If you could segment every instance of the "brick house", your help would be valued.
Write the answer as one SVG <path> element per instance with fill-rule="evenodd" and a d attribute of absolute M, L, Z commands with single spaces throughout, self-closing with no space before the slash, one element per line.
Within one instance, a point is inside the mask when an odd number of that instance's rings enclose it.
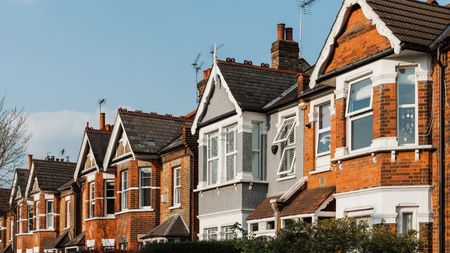
<path fill-rule="evenodd" d="M 131 112 L 124 109 L 119 109 L 106 152 L 103 164 L 103 170 L 113 168 L 115 169 L 115 187 L 117 194 L 115 208 L 116 230 L 117 240 L 115 244 L 117 248 L 122 249 L 136 250 L 143 245 L 144 239 L 168 240 L 173 239 L 152 233 L 157 226 L 177 215 L 183 220 L 184 230 L 190 232 L 175 239 L 191 238 L 191 232 L 196 231 L 195 214 L 195 206 L 191 209 L 191 204 L 195 198 L 191 191 L 192 165 L 195 158 L 195 147 L 192 147 L 193 139 L 186 129 L 192 124 L 192 116 L 175 117 L 170 115 L 161 115 L 154 113 Z"/>
<path fill-rule="evenodd" d="M 11 189 L 1 188 L 0 189 L 0 252 L 5 251 L 7 247 L 9 244 L 7 241 L 7 220 L 9 209 L 9 201 Z"/>

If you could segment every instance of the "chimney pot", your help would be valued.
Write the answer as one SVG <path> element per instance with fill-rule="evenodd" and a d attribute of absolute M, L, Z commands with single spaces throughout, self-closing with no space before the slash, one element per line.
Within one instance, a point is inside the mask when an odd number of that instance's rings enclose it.
<path fill-rule="evenodd" d="M 285 24 L 283 23 L 279 23 L 277 26 L 277 40 L 284 40 L 285 38 Z"/>
<path fill-rule="evenodd" d="M 103 131 L 105 130 L 105 114 L 106 113 L 102 112 L 100 114 L 100 130 Z"/>
<path fill-rule="evenodd" d="M 203 70 L 203 79 L 207 79 L 208 77 L 208 70 L 206 69 L 207 70 Z"/>
<path fill-rule="evenodd" d="M 286 40 L 288 41 L 292 41 L 293 39 L 293 28 L 289 27 L 285 29 L 286 33 Z"/>

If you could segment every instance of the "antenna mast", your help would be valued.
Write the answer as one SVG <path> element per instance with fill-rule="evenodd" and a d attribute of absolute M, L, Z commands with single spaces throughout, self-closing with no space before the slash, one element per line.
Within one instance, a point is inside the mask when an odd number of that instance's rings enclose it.
<path fill-rule="evenodd" d="M 304 15 L 309 14 L 310 14 L 310 9 L 314 4 L 317 0 L 300 0 L 299 3 L 300 14 L 299 27 L 299 38 L 300 52 L 300 56 L 301 58 L 301 54 L 302 50 L 301 51 L 302 43 L 302 35 L 303 31 L 302 27 L 303 25 Z"/>
<path fill-rule="evenodd" d="M 212 64 L 214 64 L 216 60 L 217 56 L 217 51 L 225 45 L 226 44 L 222 44 L 218 46 L 217 47 L 216 42 L 211 48 L 210 52 L 212 59 Z"/>
<path fill-rule="evenodd" d="M 100 111 L 101 114 L 102 111 L 102 104 L 105 104 L 106 103 L 106 99 L 102 98 L 98 100 L 99 107 Z"/>
<path fill-rule="evenodd" d="M 199 58 L 200 60 L 201 53 L 199 53 L 193 63 L 190 64 L 193 66 L 195 73 L 196 85 L 198 82 L 198 74 L 204 63 L 203 62 L 199 64 L 198 65 Z"/>

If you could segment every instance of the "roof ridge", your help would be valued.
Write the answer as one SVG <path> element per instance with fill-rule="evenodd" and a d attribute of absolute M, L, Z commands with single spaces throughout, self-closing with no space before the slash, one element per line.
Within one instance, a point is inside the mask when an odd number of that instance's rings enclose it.
<path fill-rule="evenodd" d="M 109 135 L 113 132 L 112 131 L 108 131 L 97 129 L 95 129 L 91 127 L 87 128 L 85 128 L 85 132 L 89 132 L 96 133 L 107 134 Z"/>
<path fill-rule="evenodd" d="M 155 112 L 144 112 L 140 110 L 131 111 L 125 108 L 120 107 L 122 108 L 117 109 L 119 114 L 124 114 L 132 116 L 139 116 L 151 118 L 160 119 L 170 120 L 188 122 L 192 122 L 192 120 L 185 116 L 174 116 L 171 114 L 167 114 L 163 115 Z"/>
<path fill-rule="evenodd" d="M 225 60 L 216 60 L 220 63 L 231 65 L 256 69 L 266 71 L 272 72 L 276 72 L 288 74 L 296 75 L 300 73 L 300 72 L 291 71 L 287 70 L 277 69 L 270 67 L 265 67 L 261 66 L 253 65 L 251 61 L 246 61 L 243 63 L 241 63 L 233 61 L 233 58 L 228 58 Z"/>
<path fill-rule="evenodd" d="M 48 162 L 62 164 L 77 164 L 76 162 L 62 161 L 51 160 L 39 159 L 33 159 L 33 164 L 35 161 L 42 162 L 40 161 L 44 162 Z"/>
<path fill-rule="evenodd" d="M 437 5 L 428 3 L 423 1 L 415 0 L 408 0 L 410 1 L 421 4 L 429 6 L 432 6 L 438 8 L 445 9 L 449 9 L 449 7 L 442 5 L 438 3 Z"/>

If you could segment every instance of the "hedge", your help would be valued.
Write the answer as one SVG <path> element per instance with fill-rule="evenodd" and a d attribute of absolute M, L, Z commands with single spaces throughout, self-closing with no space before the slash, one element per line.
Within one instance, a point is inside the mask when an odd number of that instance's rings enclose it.
<path fill-rule="evenodd" d="M 142 248 L 139 253 L 240 253 L 240 251 L 236 249 L 233 243 L 229 241 L 184 241 L 186 242 L 170 243 L 160 243 L 150 244 Z"/>

